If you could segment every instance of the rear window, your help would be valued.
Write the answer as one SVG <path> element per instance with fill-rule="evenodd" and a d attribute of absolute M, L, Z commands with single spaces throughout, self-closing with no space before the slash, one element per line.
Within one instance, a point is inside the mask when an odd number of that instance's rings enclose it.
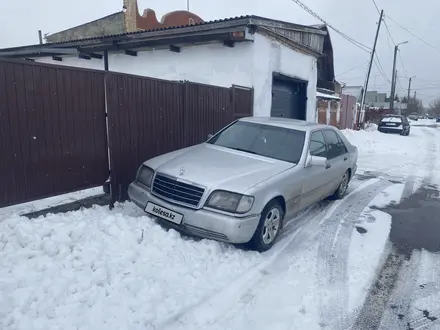
<path fill-rule="evenodd" d="M 402 122 L 402 118 L 400 117 L 396 117 L 398 116 L 394 117 L 390 116 L 391 117 L 386 117 L 381 120 L 383 122 L 400 123 Z"/>

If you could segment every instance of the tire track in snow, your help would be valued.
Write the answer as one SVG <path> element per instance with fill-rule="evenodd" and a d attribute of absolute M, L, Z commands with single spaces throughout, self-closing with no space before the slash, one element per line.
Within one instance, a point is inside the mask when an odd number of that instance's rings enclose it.
<path fill-rule="evenodd" d="M 383 314 L 378 327 L 380 329 L 392 329 L 397 327 L 399 329 L 406 329 L 408 322 L 408 316 L 410 313 L 412 299 L 412 295 L 416 288 L 418 268 L 420 263 L 420 253 L 413 253 L 410 260 L 405 260 L 405 256 L 395 252 L 394 254 L 398 256 L 400 262 L 399 267 L 392 270 L 396 274 L 397 278 L 396 282 L 393 287 L 394 291 L 391 293 L 387 304 L 382 312 Z"/>
<path fill-rule="evenodd" d="M 370 196 L 370 200 L 389 184 L 378 179 L 374 179 L 362 183 L 343 200 L 332 203 L 324 202 L 313 208 L 295 220 L 291 228 L 286 227 L 288 234 L 295 230 L 297 222 L 299 227 L 290 237 L 286 237 L 277 243 L 272 250 L 266 253 L 268 257 L 265 262 L 246 272 L 235 281 L 212 296 L 208 296 L 197 304 L 189 307 L 169 317 L 158 325 L 157 329 L 177 329 L 181 327 L 203 328 L 207 326 L 216 324 L 220 321 L 232 318 L 238 312 L 253 301 L 257 295 L 252 288 L 258 287 L 258 291 L 267 286 L 274 276 L 289 268 L 289 263 L 294 257 L 298 258 L 303 250 L 316 243 L 324 233 L 320 229 L 328 222 L 334 219 L 333 215 L 339 208 L 351 210 L 350 214 L 357 219 L 369 201 L 365 204 L 365 200 Z M 339 230 L 337 226 L 331 226 L 335 232 Z M 359 205 L 366 205 L 352 210 L 354 206 Z M 356 204 L 356 200 L 363 201 Z"/>
<path fill-rule="evenodd" d="M 347 318 L 348 302 L 348 285 L 347 266 L 351 237 L 354 227 L 363 211 L 374 198 L 383 190 L 392 184 L 388 181 L 381 180 L 363 190 L 358 196 L 352 196 L 346 200 L 346 205 L 341 205 L 340 211 L 330 217 L 327 222 L 319 243 L 317 265 L 318 272 L 321 276 L 318 283 L 321 292 L 325 292 L 320 297 L 319 303 L 320 307 L 320 324 L 322 328 L 328 326 L 340 330 Z"/>
<path fill-rule="evenodd" d="M 417 299 L 416 295 L 418 271 L 420 264 L 420 253 L 403 250 L 401 246 L 400 248 L 395 248 L 390 252 L 384 265 L 380 271 L 375 283 L 373 285 L 355 322 L 351 329 L 408 329 L 406 330 L 425 329 L 433 325 L 432 321 L 423 314 L 414 319 L 410 317 L 413 313 L 412 303 Z M 426 152 L 423 163 L 424 166 L 417 171 L 423 173 L 422 186 L 429 186 L 433 178 L 437 157 L 438 150 L 434 133 L 429 129 L 423 128 L 427 142 L 425 148 Z M 410 198 L 414 192 L 415 184 L 415 176 L 410 176 L 405 184 L 404 190 L 401 197 L 401 204 L 406 199 Z M 427 290 L 424 294 L 428 294 L 432 291 Z"/>

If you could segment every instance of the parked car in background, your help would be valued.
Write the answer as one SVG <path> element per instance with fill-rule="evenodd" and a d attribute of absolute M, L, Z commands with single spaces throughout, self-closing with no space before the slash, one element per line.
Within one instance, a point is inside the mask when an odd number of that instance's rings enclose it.
<path fill-rule="evenodd" d="M 412 120 L 417 121 L 419 120 L 419 116 L 417 115 L 412 115 L 414 114 L 410 115 L 409 114 L 408 119 Z"/>
<path fill-rule="evenodd" d="M 402 115 L 387 115 L 383 117 L 379 123 L 378 127 L 378 131 L 385 133 L 397 133 L 402 135 L 407 136 L 410 134 L 410 124 L 407 117 Z"/>
<path fill-rule="evenodd" d="M 436 122 L 440 122 L 440 117 L 439 115 L 436 119 Z"/>
<path fill-rule="evenodd" d="M 251 117 L 235 121 L 201 144 L 159 156 L 146 161 L 140 166 L 135 181 L 130 184 L 128 191 L 129 198 L 147 213 L 164 221 L 176 229 L 197 236 L 233 243 L 248 243 L 254 250 L 263 251 L 271 248 L 283 227 L 284 219 L 292 217 L 301 210 L 328 197 L 339 199 L 345 195 L 349 183 L 357 168 L 358 150 L 336 129 L 330 126 L 285 118 L 259 118 Z"/>

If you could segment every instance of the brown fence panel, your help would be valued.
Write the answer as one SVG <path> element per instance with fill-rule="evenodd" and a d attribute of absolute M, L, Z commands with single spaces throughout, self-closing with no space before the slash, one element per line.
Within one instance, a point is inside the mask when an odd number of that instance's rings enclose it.
<path fill-rule="evenodd" d="M 103 74 L 99 72 L 26 62 L 0 60 L 0 207 L 47 197 L 100 185 L 105 181 L 108 175 L 108 162 L 105 120 L 105 100 Z"/>
<path fill-rule="evenodd" d="M 185 82 L 184 86 L 185 90 L 184 131 L 185 145 L 190 146 L 196 144 L 201 143 L 207 139 L 208 134 L 213 134 L 234 120 L 234 109 L 232 101 L 231 89 L 222 87 L 201 84 L 189 82 Z"/>
<path fill-rule="evenodd" d="M 126 193 L 128 185 L 135 177 L 137 169 L 142 162 L 150 158 L 184 147 L 183 125 L 184 121 L 183 112 L 184 107 L 183 100 L 183 83 L 112 73 L 107 75 L 106 81 L 107 89 L 107 105 L 109 128 L 109 135 L 110 155 L 112 182 L 111 187 L 114 200 L 123 200 L 127 197 Z"/>
<path fill-rule="evenodd" d="M 327 124 L 327 117 L 328 101 L 320 99 L 317 99 L 318 118 L 318 123 L 323 124 Z"/>
<path fill-rule="evenodd" d="M 330 111 L 330 125 L 335 126 L 333 127 L 338 127 L 338 125 L 339 125 L 337 116 L 338 102 L 334 101 L 330 101 L 331 106 Z"/>

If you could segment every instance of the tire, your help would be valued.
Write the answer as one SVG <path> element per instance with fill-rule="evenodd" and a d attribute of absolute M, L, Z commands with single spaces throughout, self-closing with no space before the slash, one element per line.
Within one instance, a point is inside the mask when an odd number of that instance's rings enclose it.
<path fill-rule="evenodd" d="M 343 198 L 347 191 L 350 180 L 350 172 L 347 170 L 344 174 L 341 180 L 341 182 L 339 186 L 332 196 L 331 195 L 331 199 L 336 200 L 344 199 Z"/>
<path fill-rule="evenodd" d="M 274 200 L 267 204 L 262 213 L 260 219 L 259 223 L 255 232 L 252 238 L 248 244 L 250 248 L 259 252 L 263 252 L 269 250 L 275 243 L 279 233 L 283 227 L 284 213 L 283 209 L 281 205 L 278 201 Z M 270 223 L 274 225 L 271 230 L 268 230 Z M 274 236 L 269 236 L 271 232 Z M 273 230 L 275 228 L 276 226 L 276 230 Z"/>

